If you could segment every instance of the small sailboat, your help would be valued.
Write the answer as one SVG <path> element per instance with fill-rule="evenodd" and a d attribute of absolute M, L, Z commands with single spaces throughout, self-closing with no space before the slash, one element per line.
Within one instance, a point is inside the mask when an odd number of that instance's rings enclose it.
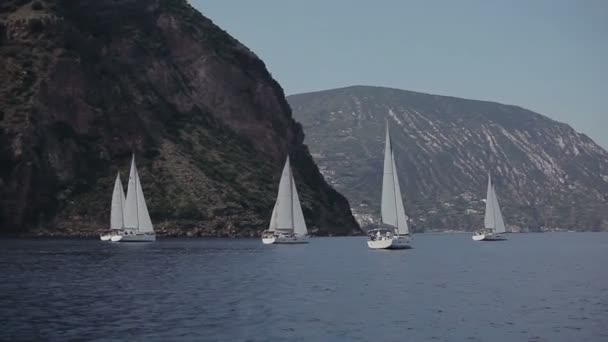
<path fill-rule="evenodd" d="M 262 232 L 262 242 L 265 244 L 295 244 L 308 243 L 307 229 L 304 218 L 290 164 L 288 156 L 281 176 L 277 198 L 273 210 L 270 223 L 268 229 Z"/>
<path fill-rule="evenodd" d="M 135 162 L 133 155 L 131 166 L 126 199 L 124 209 L 124 228 L 110 238 L 111 242 L 148 242 L 155 241 L 156 237 L 154 231 L 148 211 Z"/>
<path fill-rule="evenodd" d="M 125 198 L 121 180 L 120 178 L 120 174 L 118 171 L 116 178 L 113 191 L 112 198 L 111 207 L 110 232 L 99 235 L 102 241 L 109 241 L 113 235 L 117 235 L 119 231 L 123 229 L 124 223 L 124 210 Z"/>
<path fill-rule="evenodd" d="M 490 175 L 488 175 L 488 186 L 486 200 L 485 216 L 484 221 L 485 230 L 476 232 L 472 239 L 476 241 L 499 241 L 506 240 L 506 231 L 505 226 L 493 183 Z"/>
<path fill-rule="evenodd" d="M 383 176 L 381 209 L 382 224 L 379 228 L 368 231 L 368 247 L 372 249 L 388 249 L 409 248 L 411 241 L 408 225 L 401 194 L 393 150 L 391 142 L 389 129 L 387 120 L 386 130 L 384 168 Z"/>

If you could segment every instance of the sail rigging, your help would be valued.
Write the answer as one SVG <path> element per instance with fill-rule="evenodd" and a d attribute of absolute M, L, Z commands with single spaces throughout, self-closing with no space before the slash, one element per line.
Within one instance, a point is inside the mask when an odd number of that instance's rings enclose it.
<path fill-rule="evenodd" d="M 277 197 L 268 230 L 273 231 L 278 230 L 287 231 L 291 231 L 297 236 L 303 236 L 307 234 L 307 230 L 297 191 L 290 164 L 289 156 L 287 159 L 281 175 Z"/>
<path fill-rule="evenodd" d="M 134 158 L 133 155 L 131 166 L 124 213 L 124 224 L 125 228 L 135 229 L 142 233 L 150 233 L 154 231 L 149 214 L 144 196 Z"/>
<path fill-rule="evenodd" d="M 505 226 L 500 207 L 498 201 L 493 183 L 490 175 L 488 175 L 488 186 L 486 200 L 486 207 L 484 221 L 485 228 L 491 230 L 496 233 L 502 233 L 506 232 Z"/>
<path fill-rule="evenodd" d="M 387 120 L 386 128 L 385 147 L 384 165 L 382 191 L 381 208 L 381 212 L 382 222 L 386 224 L 391 225 L 397 228 L 399 234 L 408 234 L 409 230 L 401 193 L 397 171 L 391 142 L 389 129 Z"/>

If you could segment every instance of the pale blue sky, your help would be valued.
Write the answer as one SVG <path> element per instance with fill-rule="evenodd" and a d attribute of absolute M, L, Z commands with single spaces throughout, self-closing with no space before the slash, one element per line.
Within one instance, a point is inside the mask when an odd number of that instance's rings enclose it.
<path fill-rule="evenodd" d="M 256 53 L 288 94 L 320 90 L 359 84 L 395 87 L 408 90 L 520 105 L 571 125 L 608 148 L 608 106 L 608 1 L 601 0 L 461 0 L 457 1 L 419 0 L 191 0 L 192 5 Z"/>

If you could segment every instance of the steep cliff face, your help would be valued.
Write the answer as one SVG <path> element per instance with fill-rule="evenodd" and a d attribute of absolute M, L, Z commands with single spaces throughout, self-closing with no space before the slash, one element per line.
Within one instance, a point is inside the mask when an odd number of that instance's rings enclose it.
<path fill-rule="evenodd" d="M 433 229 L 472 230 L 482 225 L 488 171 L 492 173 L 507 225 L 513 230 L 540 230 L 544 227 L 581 230 L 608 230 L 608 152 L 584 135 L 576 132 L 570 127 L 520 107 L 384 88 L 357 86 L 347 88 L 288 96 L 295 118 L 302 123 L 307 133 L 307 143 L 326 178 L 348 198 L 359 221 L 364 224 L 378 219 L 381 189 L 382 165 L 386 119 L 390 124 L 395 156 L 407 211 L 416 230 Z"/>
<path fill-rule="evenodd" d="M 113 177 L 120 170 L 126 185 L 131 152 L 135 153 L 150 213 L 159 233 L 174 235 L 254 235 L 267 226 L 285 157 L 289 152 L 309 229 L 320 234 L 347 234 L 358 229 L 346 200 L 325 183 L 303 142 L 304 136 L 301 126 L 293 120 L 282 90 L 254 54 L 182 0 L 113 0 L 83 1 L 73 0 L 35 1 L 11 0 L 0 3 L 0 220 L 0 230 L 4 232 L 42 231 L 52 233 L 92 232 L 107 227 Z"/>

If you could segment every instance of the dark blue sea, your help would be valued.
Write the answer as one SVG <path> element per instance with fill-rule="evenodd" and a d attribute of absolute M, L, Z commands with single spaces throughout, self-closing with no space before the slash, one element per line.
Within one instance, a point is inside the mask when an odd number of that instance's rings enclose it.
<path fill-rule="evenodd" d="M 413 250 L 369 251 L 364 238 L 312 238 L 309 245 L 263 246 L 259 240 L 199 239 L 163 239 L 151 244 L 115 244 L 92 240 L 0 240 L 0 340 L 66 341 L 71 340 L 102 341 L 491 341 L 608 341 L 608 233 L 547 233 L 543 234 L 512 234 L 507 242 L 473 242 L 469 234 L 415 234 Z"/>

